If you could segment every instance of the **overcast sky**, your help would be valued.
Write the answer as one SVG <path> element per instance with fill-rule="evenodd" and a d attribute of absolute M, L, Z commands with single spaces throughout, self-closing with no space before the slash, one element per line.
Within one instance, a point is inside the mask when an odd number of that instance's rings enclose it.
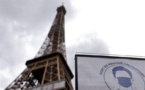
<path fill-rule="evenodd" d="M 103 54 L 113 54 L 126 55 L 145 56 L 145 41 L 144 43 L 145 35 L 145 0 L 0 0 L 0 60 L 0 90 L 2 90 L 16 78 L 25 68 L 25 62 L 30 59 L 34 57 L 42 44 L 46 36 L 49 31 L 56 14 L 56 8 L 64 3 L 67 11 L 65 25 L 65 33 L 67 52 L 68 64 L 74 73 L 74 56 L 76 52 Z"/>

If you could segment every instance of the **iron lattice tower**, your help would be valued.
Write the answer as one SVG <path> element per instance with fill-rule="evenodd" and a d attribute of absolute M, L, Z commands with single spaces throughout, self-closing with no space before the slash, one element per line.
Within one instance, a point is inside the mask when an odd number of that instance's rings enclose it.
<path fill-rule="evenodd" d="M 28 60 L 26 63 L 27 68 L 4 90 L 73 90 L 72 83 L 71 85 L 71 80 L 73 77 L 73 75 L 71 71 L 66 62 L 66 56 L 64 30 L 64 16 L 66 13 L 66 11 L 63 5 L 57 8 L 57 14 L 54 21 L 49 33 L 48 34 L 42 46 L 38 52 L 35 58 L 31 60 Z"/>

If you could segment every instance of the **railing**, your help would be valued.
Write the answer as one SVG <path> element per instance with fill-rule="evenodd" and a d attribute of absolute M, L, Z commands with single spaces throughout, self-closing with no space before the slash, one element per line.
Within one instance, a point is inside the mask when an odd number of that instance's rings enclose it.
<path fill-rule="evenodd" d="M 65 88 L 65 80 L 60 80 L 62 81 L 51 82 L 53 83 L 46 84 L 42 86 L 39 86 L 31 88 L 25 89 L 26 90 L 54 90 L 61 89 Z"/>

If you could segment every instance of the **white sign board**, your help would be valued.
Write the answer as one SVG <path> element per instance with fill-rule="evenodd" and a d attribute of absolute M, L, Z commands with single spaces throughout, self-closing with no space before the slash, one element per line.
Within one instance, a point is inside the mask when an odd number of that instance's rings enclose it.
<path fill-rule="evenodd" d="M 111 56 L 107 56 L 81 55 L 76 55 L 75 58 L 75 64 L 76 82 L 76 90 L 145 90 L 145 59 L 143 58 L 122 57 Z"/>

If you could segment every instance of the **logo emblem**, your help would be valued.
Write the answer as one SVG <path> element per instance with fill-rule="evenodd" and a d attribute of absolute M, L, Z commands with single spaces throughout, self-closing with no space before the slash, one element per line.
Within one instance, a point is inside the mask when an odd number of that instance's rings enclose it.
<path fill-rule="evenodd" d="M 132 73 L 127 69 L 121 66 L 116 66 L 118 67 L 114 67 L 112 71 L 114 77 L 119 84 L 123 87 L 127 88 L 131 86 L 132 85 L 132 81 L 133 77 L 132 79 Z M 121 75 L 122 74 L 120 73 L 120 75 L 118 75 L 117 76 L 117 72 L 121 72 L 124 73 L 128 74 L 128 76 Z"/>
<path fill-rule="evenodd" d="M 100 75 L 102 75 L 106 86 L 110 89 L 108 90 L 145 90 L 145 82 L 144 80 L 145 76 L 140 70 L 133 66 L 129 64 L 121 62 L 111 62 L 113 63 L 109 63 L 105 65 L 104 65 L 100 71 Z"/>

